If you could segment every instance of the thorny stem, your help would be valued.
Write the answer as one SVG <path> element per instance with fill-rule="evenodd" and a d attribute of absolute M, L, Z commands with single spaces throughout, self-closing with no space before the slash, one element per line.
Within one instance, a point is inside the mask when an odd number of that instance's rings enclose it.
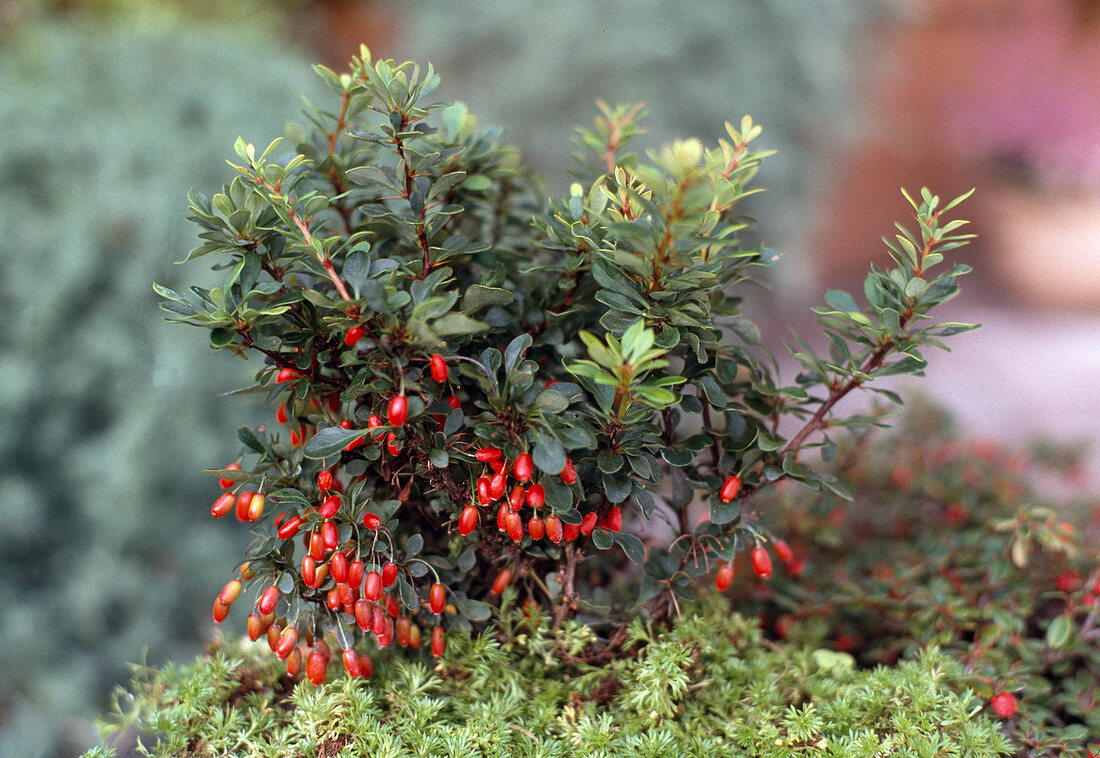
<path fill-rule="evenodd" d="M 319 252 L 315 252 L 315 256 L 325 269 L 330 279 L 335 286 L 341 298 L 347 303 L 352 299 L 349 294 L 346 287 L 332 265 L 331 260 Z M 289 200 L 286 200 L 286 211 L 291 221 L 302 235 L 304 244 L 312 247 L 313 237 L 308 223 L 297 214 Z M 253 181 L 277 197 L 281 197 L 280 190 L 257 173 L 254 164 L 249 164 L 253 170 L 252 175 Z"/>
<path fill-rule="evenodd" d="M 578 555 L 576 545 L 568 544 L 565 548 L 565 566 L 559 572 L 559 578 L 563 589 L 561 600 L 555 610 L 553 628 L 559 629 L 576 598 L 575 585 L 575 578 Z"/>
<path fill-rule="evenodd" d="M 425 278 L 431 270 L 431 264 L 428 240 L 427 240 L 424 220 L 425 208 L 421 207 L 415 225 L 415 232 L 417 243 L 422 255 L 422 270 L 420 278 Z M 413 182 L 415 175 L 407 157 L 403 141 L 395 133 L 394 140 L 395 146 L 403 165 L 404 179 L 403 198 L 411 201 L 413 190 Z M 408 124 L 402 116 L 402 129 Z"/>
<path fill-rule="evenodd" d="M 328 178 L 338 196 L 332 201 L 334 206 L 340 214 L 343 221 L 345 232 L 349 237 L 354 233 L 351 222 L 351 212 L 341 196 L 347 191 L 335 164 L 330 167 Z M 347 125 L 345 118 L 351 97 L 350 92 L 344 92 L 336 124 L 331 132 L 327 135 L 328 145 L 328 152 L 330 156 L 335 155 L 337 141 L 341 132 Z"/>
<path fill-rule="evenodd" d="M 616 152 L 621 140 L 621 128 L 633 120 L 644 106 L 642 103 L 638 103 L 619 119 L 613 120 L 608 117 L 607 121 L 610 131 L 605 150 L 604 163 L 609 175 L 614 175 L 616 166 Z"/>

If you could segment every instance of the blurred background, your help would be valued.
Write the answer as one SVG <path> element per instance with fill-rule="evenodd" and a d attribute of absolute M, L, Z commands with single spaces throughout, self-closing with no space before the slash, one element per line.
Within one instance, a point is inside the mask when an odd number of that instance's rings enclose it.
<path fill-rule="evenodd" d="M 357 0 L 0 0 L 0 587 L 0 756 L 72 756 L 95 740 L 91 722 L 132 662 L 158 663 L 193 655 L 213 631 L 208 609 L 247 540 L 244 526 L 211 522 L 207 511 L 219 488 L 199 470 L 222 465 L 237 453 L 235 427 L 261 417 L 258 408 L 219 395 L 245 383 L 251 367 L 208 349 L 204 332 L 162 322 L 150 283 L 179 287 L 203 278 L 203 266 L 173 267 L 197 239 L 185 218 L 188 187 L 213 191 L 231 176 L 225 160 L 237 135 L 264 144 L 299 116 L 300 96 L 322 103 L 326 96 L 308 67 L 315 60 L 341 70 L 362 41 L 378 56 L 432 62 L 444 77 L 440 99 L 464 99 L 483 124 L 504 125 L 553 192 L 568 186 L 573 125 L 591 123 L 595 100 L 647 103 L 648 146 L 691 134 L 713 141 L 746 112 L 765 127 L 762 146 L 780 151 L 765 162 L 752 208 L 762 219 L 754 234 L 784 259 L 754 298 L 763 311 L 752 314 L 776 346 L 790 324 L 810 333 L 809 311 L 827 286 L 857 288 L 869 262 L 886 260 L 879 238 L 908 213 L 898 188 L 928 185 L 943 197 L 979 189 L 961 209 L 981 239 L 960 255 L 977 269 L 945 317 L 984 323 L 983 330 L 954 339 L 954 353 L 933 356 L 928 379 L 912 384 L 953 409 L 969 434 L 1017 447 L 1040 436 L 1071 444 L 1096 438 L 1100 376 L 1100 0 L 1084 0 L 510 0 L 394 2 Z M 1097 491 L 1098 458 L 1094 451 L 1069 477 L 1067 487 Z"/>

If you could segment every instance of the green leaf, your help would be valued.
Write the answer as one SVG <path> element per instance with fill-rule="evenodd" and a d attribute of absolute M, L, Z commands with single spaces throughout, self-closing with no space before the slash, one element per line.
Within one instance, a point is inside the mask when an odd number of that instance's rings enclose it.
<path fill-rule="evenodd" d="M 565 466 L 566 454 L 561 442 L 552 437 L 536 433 L 536 443 L 532 452 L 532 458 L 535 465 L 543 472 L 552 475 L 558 475 Z"/>
<path fill-rule="evenodd" d="M 837 311 L 846 312 L 858 312 L 861 310 L 852 296 L 844 290 L 828 290 L 825 294 L 824 298 L 826 303 Z"/>
<path fill-rule="evenodd" d="M 432 322 L 431 330 L 441 336 L 453 336 L 477 333 L 489 329 L 490 325 L 472 318 L 461 312 L 452 312 Z"/>
<path fill-rule="evenodd" d="M 345 259 L 341 277 L 350 285 L 356 297 L 360 297 L 365 284 L 370 278 L 370 261 L 362 249 L 351 252 Z"/>
<path fill-rule="evenodd" d="M 328 427 L 318 431 L 303 447 L 303 455 L 307 458 L 316 460 L 332 456 L 340 452 L 350 443 L 367 435 L 367 430 L 344 429 L 340 427 Z"/>
<path fill-rule="evenodd" d="M 1046 641 L 1047 645 L 1053 648 L 1062 648 L 1066 647 L 1074 633 L 1073 622 L 1069 615 L 1063 614 L 1054 619 L 1048 628 L 1046 634 Z"/>
<path fill-rule="evenodd" d="M 523 333 L 512 339 L 506 347 L 504 351 L 502 369 L 506 376 L 513 371 L 524 353 L 532 345 L 532 339 L 529 334 Z"/>
<path fill-rule="evenodd" d="M 237 333 L 234 329 L 226 327 L 220 327 L 212 330 L 210 334 L 210 339 L 212 347 L 217 348 L 223 348 L 233 343 Z"/>
<path fill-rule="evenodd" d="M 605 528 L 599 527 L 593 531 L 591 536 L 593 545 L 600 550 L 607 550 L 611 548 L 614 542 L 611 532 Z"/>
<path fill-rule="evenodd" d="M 646 550 L 644 545 L 638 537 L 632 534 L 620 531 L 614 534 L 614 539 L 622 548 L 625 554 L 630 561 L 635 564 L 641 564 L 645 562 L 646 556 Z"/>
<path fill-rule="evenodd" d="M 623 502 L 630 494 L 632 490 L 632 483 L 630 477 L 624 474 L 605 474 L 603 477 L 603 485 L 605 494 L 610 502 L 617 504 Z"/>
<path fill-rule="evenodd" d="M 492 611 L 491 606 L 484 602 L 478 600 L 452 595 L 451 600 L 462 615 L 471 621 L 479 622 L 486 621 L 491 617 Z"/>
<path fill-rule="evenodd" d="M 710 519 L 714 524 L 721 525 L 729 523 L 735 520 L 740 514 L 740 504 L 736 500 L 729 503 L 723 503 L 717 500 L 712 500 L 710 508 Z"/>
<path fill-rule="evenodd" d="M 552 414 L 560 413 L 568 408 L 570 402 L 568 398 L 560 393 L 552 389 L 545 389 L 536 397 L 532 407 L 537 410 Z"/>
<path fill-rule="evenodd" d="M 513 293 L 505 289 L 474 284 L 467 288 L 461 303 L 461 310 L 469 314 L 473 314 L 486 307 L 497 305 L 507 305 L 513 302 L 514 298 Z"/>
<path fill-rule="evenodd" d="M 262 454 L 266 453 L 266 449 L 250 428 L 246 427 L 240 427 L 237 431 L 238 437 L 243 444 L 254 451 Z"/>
<path fill-rule="evenodd" d="M 438 449 L 432 449 L 429 454 L 429 459 L 433 466 L 440 468 L 446 468 L 449 464 L 449 456 L 446 450 Z"/>
<path fill-rule="evenodd" d="M 483 175 L 476 174 L 468 176 L 461 184 L 460 187 L 465 190 L 479 192 L 485 191 L 491 188 L 493 184 L 490 178 Z"/>

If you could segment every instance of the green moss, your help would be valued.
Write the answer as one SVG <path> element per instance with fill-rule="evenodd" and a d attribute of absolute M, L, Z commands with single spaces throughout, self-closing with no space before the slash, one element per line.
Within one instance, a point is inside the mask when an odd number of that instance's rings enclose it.
<path fill-rule="evenodd" d="M 131 727 L 146 735 L 153 756 L 518 756 L 805 756 L 991 756 L 1008 754 L 1008 746 L 971 692 L 960 686 L 961 666 L 933 647 L 893 668 L 857 669 L 851 657 L 833 652 L 765 642 L 755 625 L 719 606 L 687 616 L 673 630 L 656 635 L 639 622 L 630 629 L 635 654 L 595 667 L 562 653 L 590 634 L 578 624 L 552 634 L 542 620 L 532 623 L 505 616 L 493 632 L 477 638 L 454 636 L 444 657 L 434 663 L 383 654 L 370 681 L 338 677 L 319 687 L 292 683 L 262 644 L 227 642 L 188 666 L 139 670 L 130 692 L 120 692 L 108 732 Z M 109 756 L 112 751 L 98 748 L 85 758 Z"/>

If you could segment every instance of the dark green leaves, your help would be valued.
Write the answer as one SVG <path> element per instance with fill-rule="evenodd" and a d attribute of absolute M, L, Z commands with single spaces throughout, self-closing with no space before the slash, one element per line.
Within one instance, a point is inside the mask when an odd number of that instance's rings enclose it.
<path fill-rule="evenodd" d="M 306 442 L 303 451 L 304 456 L 311 459 L 322 459 L 332 457 L 341 451 L 349 444 L 367 435 L 367 430 L 344 429 L 339 427 L 329 427 L 320 430 Z"/>

